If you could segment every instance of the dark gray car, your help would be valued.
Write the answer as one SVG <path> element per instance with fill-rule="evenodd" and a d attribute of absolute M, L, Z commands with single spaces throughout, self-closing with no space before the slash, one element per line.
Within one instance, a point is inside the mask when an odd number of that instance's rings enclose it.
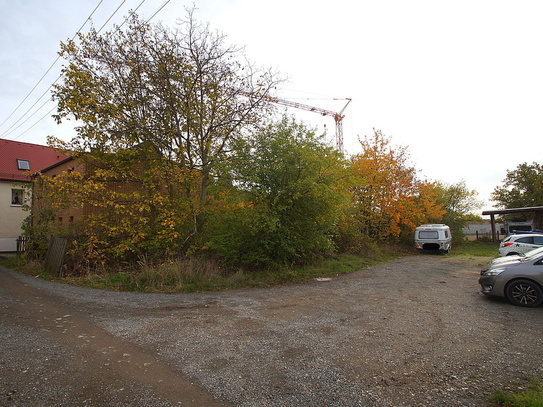
<path fill-rule="evenodd" d="M 514 262 L 498 264 L 493 265 L 488 269 L 482 271 L 479 280 L 482 293 L 486 295 L 497 296 L 506 298 L 515 305 L 530 307 L 535 307 L 539 305 L 543 302 L 543 254 L 537 252 L 536 255 L 525 257 Z"/>

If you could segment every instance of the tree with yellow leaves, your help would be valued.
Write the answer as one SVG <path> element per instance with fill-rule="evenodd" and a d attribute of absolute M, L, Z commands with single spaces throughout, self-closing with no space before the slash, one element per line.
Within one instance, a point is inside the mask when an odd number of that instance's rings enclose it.
<path fill-rule="evenodd" d="M 218 179 L 220 168 L 229 158 L 232 142 L 243 137 L 261 122 L 269 107 L 268 94 L 280 81 L 271 70 L 258 68 L 247 62 L 240 50 L 225 43 L 225 36 L 194 20 L 194 7 L 176 30 L 142 21 L 133 13 L 125 28 L 102 34 L 95 30 L 62 44 L 60 54 L 66 60 L 61 82 L 54 86 L 53 97 L 58 104 L 56 121 L 77 120 L 77 136 L 68 142 L 50 139 L 50 143 L 69 151 L 86 166 L 85 174 L 79 174 L 77 190 L 73 186 L 67 199 L 80 201 L 87 209 L 84 228 L 86 236 L 96 236 L 104 254 L 121 259 L 135 255 L 146 258 L 182 255 L 192 249 L 205 223 L 205 212 L 209 204 L 208 191 Z M 48 190 L 58 194 L 76 181 L 62 184 L 59 177 Z M 75 176 L 74 172 L 61 181 Z"/>

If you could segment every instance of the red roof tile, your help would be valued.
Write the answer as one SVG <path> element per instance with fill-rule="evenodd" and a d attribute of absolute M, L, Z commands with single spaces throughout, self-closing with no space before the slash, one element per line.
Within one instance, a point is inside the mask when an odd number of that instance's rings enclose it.
<path fill-rule="evenodd" d="M 29 177 L 25 175 L 26 170 L 19 169 L 18 160 L 27 160 L 31 171 L 32 172 L 40 171 L 69 157 L 61 153 L 50 147 L 41 145 L 3 139 L 0 139 L 0 180 L 30 181 Z"/>

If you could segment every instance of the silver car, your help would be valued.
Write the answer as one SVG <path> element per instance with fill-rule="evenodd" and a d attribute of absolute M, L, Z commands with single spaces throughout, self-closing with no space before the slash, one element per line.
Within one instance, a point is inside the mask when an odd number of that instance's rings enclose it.
<path fill-rule="evenodd" d="M 479 283 L 483 294 L 492 296 L 505 297 L 512 303 L 516 305 L 528 307 L 535 307 L 539 305 L 543 302 L 543 253 L 537 253 L 531 256 L 527 256 L 516 261 L 508 263 L 498 263 L 481 272 Z"/>
<path fill-rule="evenodd" d="M 543 254 L 543 246 L 524 253 L 519 254 L 515 255 L 511 255 L 498 257 L 494 259 L 488 264 L 488 268 L 489 268 L 498 264 L 505 263 L 511 263 L 516 262 L 526 257 L 535 256 L 539 254 Z"/>

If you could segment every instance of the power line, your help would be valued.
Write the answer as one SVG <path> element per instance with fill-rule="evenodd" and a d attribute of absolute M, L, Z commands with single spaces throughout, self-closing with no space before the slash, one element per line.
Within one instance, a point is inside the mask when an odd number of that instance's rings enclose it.
<path fill-rule="evenodd" d="M 113 13 L 102 26 L 98 31 L 98 33 L 104 28 L 113 17 L 118 11 L 126 1 L 127 0 L 123 0 L 122 2 Z"/>
<path fill-rule="evenodd" d="M 147 23 L 155 17 L 170 1 L 171 0 L 166 0 L 155 12 L 155 13 L 151 15 L 152 16 L 148 18 L 146 22 Z"/>
<path fill-rule="evenodd" d="M 2 137 L 10 134 L 19 128 L 29 120 L 41 110 L 45 105 L 51 101 L 52 100 L 46 100 L 41 106 L 17 126 L 13 128 L 18 122 L 22 120 L 26 113 L 17 120 L 19 121 L 16 122 L 8 129 L 1 135 Z M 35 106 L 41 99 L 44 95 L 51 87 L 49 87 L 40 98 L 38 98 L 34 104 L 27 110 L 27 112 Z M 19 138 L 21 135 L 17 136 L 15 139 Z M 57 79 L 58 82 L 58 80 L 61 76 L 60 75 Z M 53 109 L 51 111 L 55 109 L 53 107 Z"/>
<path fill-rule="evenodd" d="M 60 58 L 60 54 L 47 70 L 30 91 L 24 98 L 10 114 L 0 125 L 0 127 L 6 123 L 28 98 L 34 91 L 37 87 L 43 80 L 50 71 L 56 64 Z M 72 38 L 73 41 L 86 24 L 91 18 L 101 4 L 102 4 L 103 0 L 100 0 L 99 4 L 95 8 L 76 33 Z M 10 128 L 0 135 L 1 138 L 3 136 L 28 113 L 43 96 L 43 94 L 38 101 L 31 106 Z M 46 91 L 46 92 L 58 81 L 58 77 L 57 79 Z"/>
<path fill-rule="evenodd" d="M 137 12 L 137 11 L 143 4 L 146 0 L 142 0 L 138 6 L 137 6 L 135 10 L 133 10 L 133 13 Z M 126 23 L 127 19 L 125 18 L 123 22 L 118 26 L 118 29 L 119 31 L 121 27 Z"/>
<path fill-rule="evenodd" d="M 21 137 L 27 133 L 35 127 L 43 120 L 51 114 L 56 108 L 57 107 L 54 107 L 50 110 L 44 115 L 39 119 L 30 127 L 14 139 Z"/>
<path fill-rule="evenodd" d="M 21 127 L 25 123 L 39 112 L 51 99 L 45 102 L 21 123 L 17 125 L 38 103 L 50 90 L 58 81 L 62 77 L 61 73 L 56 80 L 47 88 L 31 107 L 26 110 L 24 114 L 4 132 L 0 136 L 1 137 L 11 133 Z M 60 58 L 60 54 L 45 73 L 31 90 L 13 111 L 0 125 L 0 127 L 6 123 L 36 89 Z M 104 0 L 100 0 L 98 4 L 84 22 L 76 33 L 72 38 L 72 42 L 81 31 L 88 21 L 92 21 L 92 17 Z M 38 120 L 32 126 L 16 137 L 14 139 L 20 138 L 47 117 L 55 108 L 54 106 L 52 109 Z M 97 32 L 99 33 L 117 13 L 127 0 L 123 0 L 122 2 L 110 16 Z M 152 20 L 171 0 L 165 0 L 163 4 L 145 21 L 148 22 Z M 142 0 L 136 8 L 131 12 L 135 13 L 147 0 Z M 117 27 L 117 31 L 126 23 L 127 19 L 125 18 L 121 24 Z"/>

